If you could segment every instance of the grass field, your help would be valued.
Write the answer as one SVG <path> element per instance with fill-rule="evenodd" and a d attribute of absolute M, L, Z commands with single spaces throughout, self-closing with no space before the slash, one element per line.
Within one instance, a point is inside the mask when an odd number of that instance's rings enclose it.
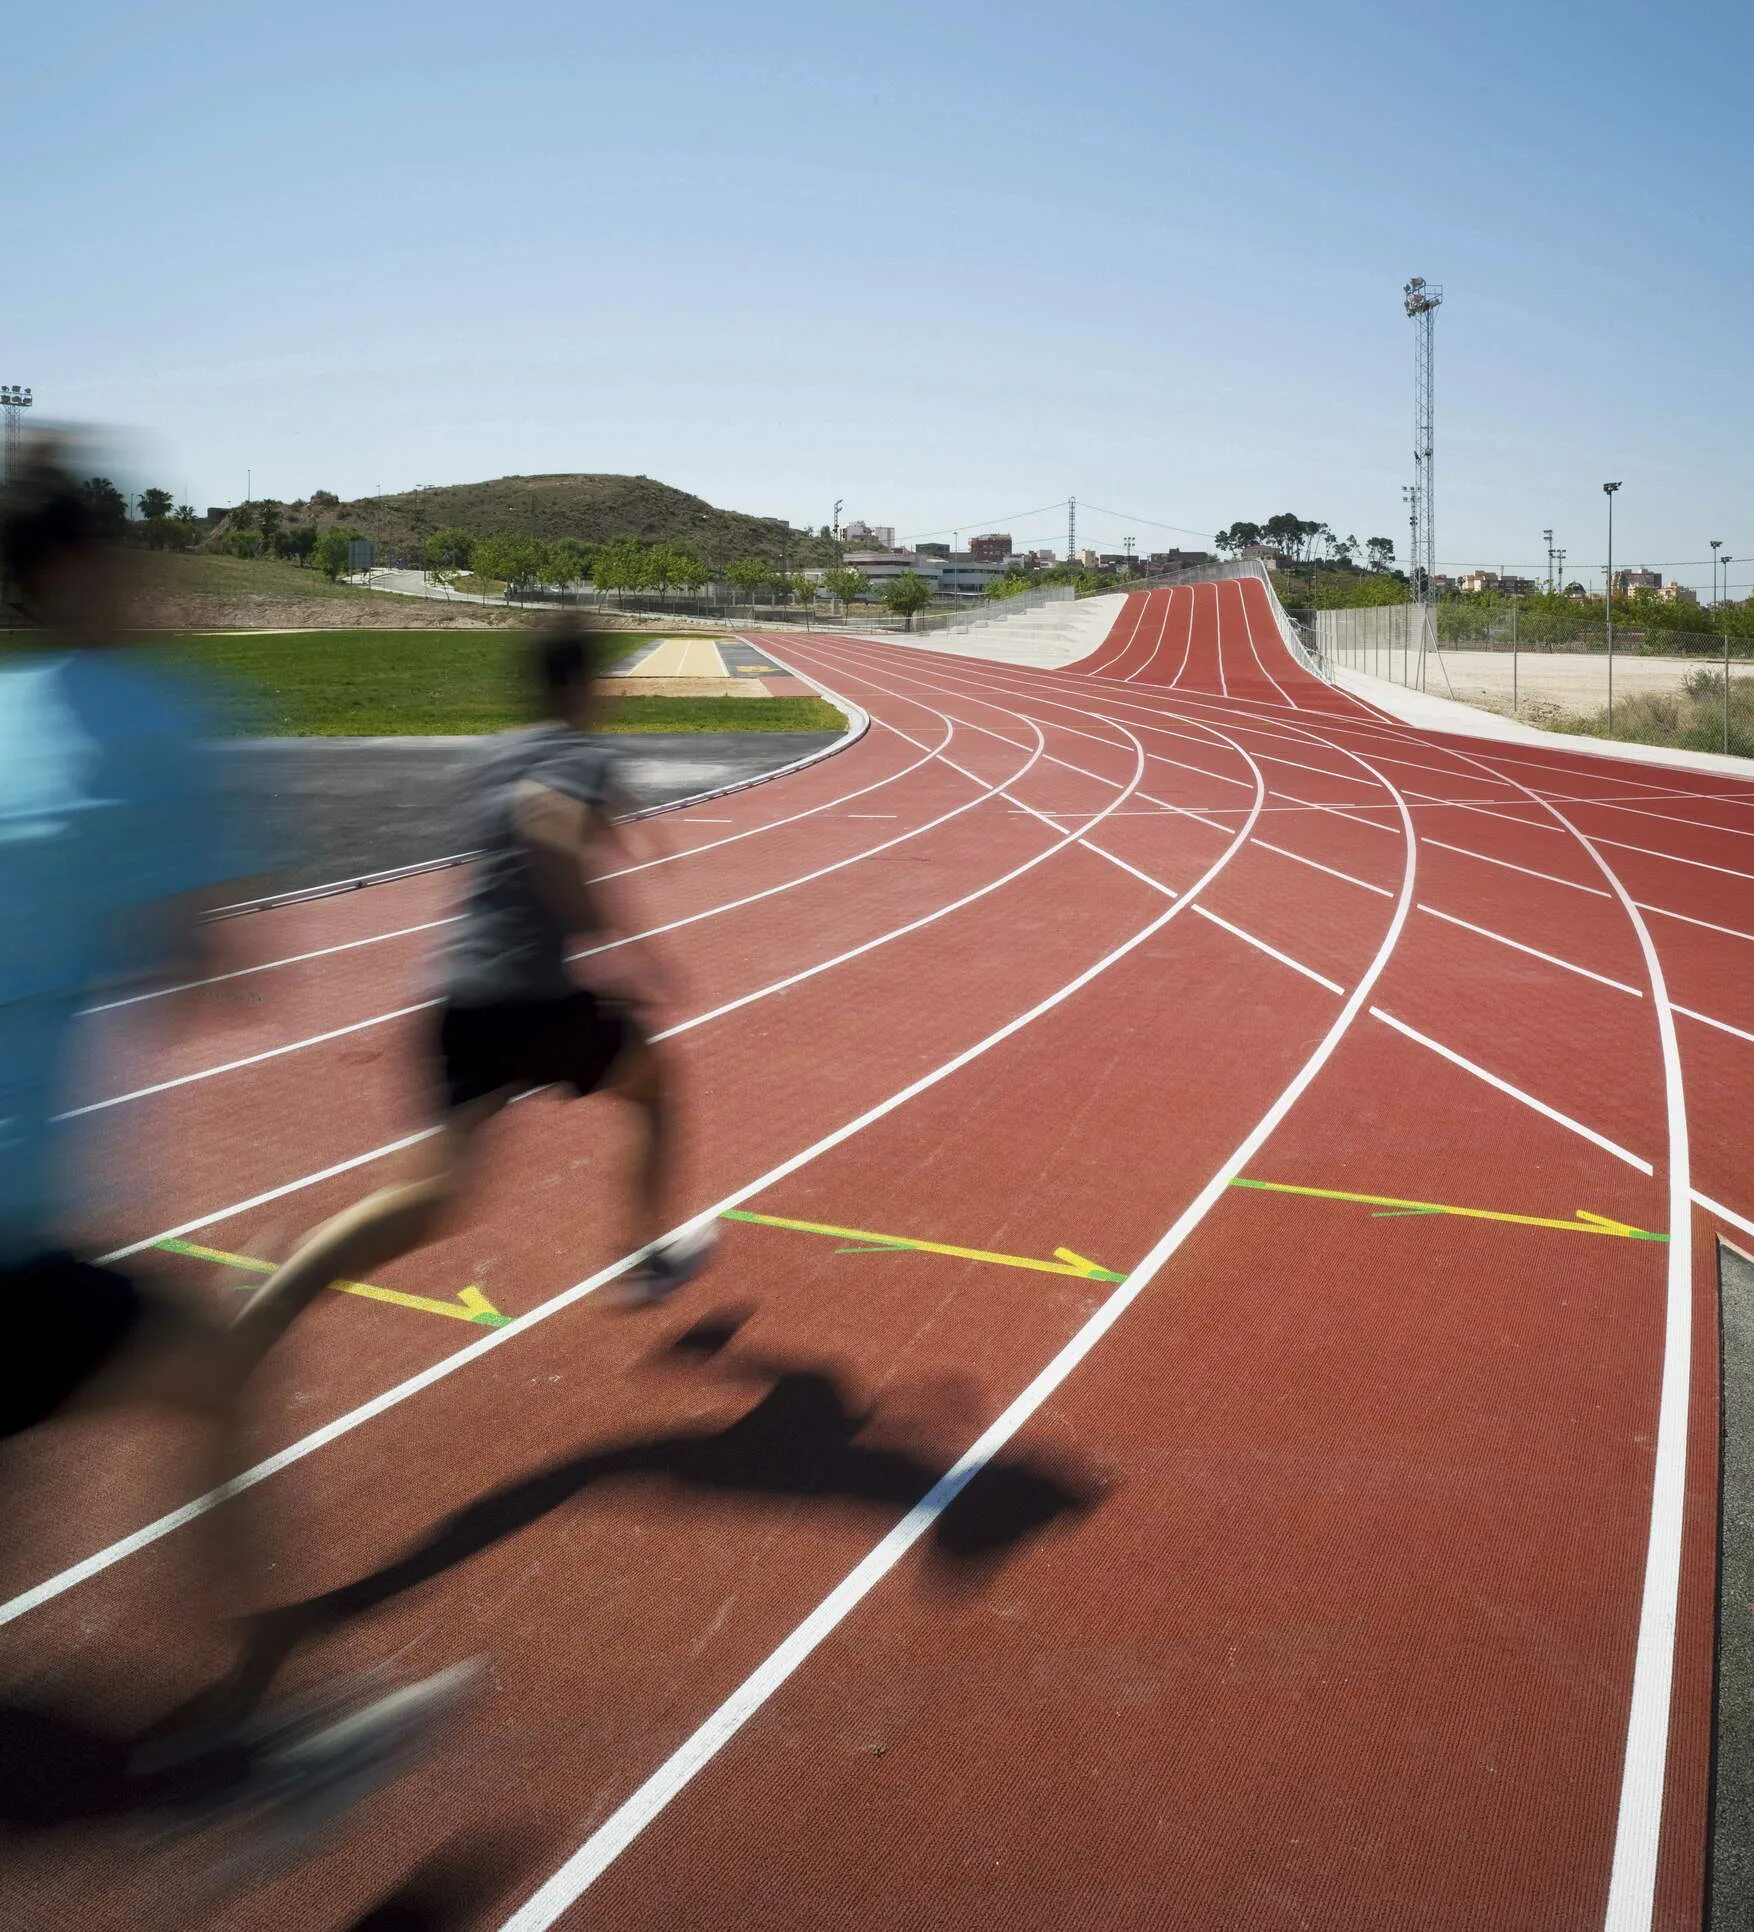
<path fill-rule="evenodd" d="M 231 728 L 257 736 L 363 736 L 454 735 L 490 731 L 526 721 L 518 632 L 373 630 L 155 637 L 152 646 L 174 665 L 215 674 Z M 819 698 L 700 698 L 634 697 L 605 704 L 601 729 L 618 733 L 841 730 L 842 715 Z M 631 652 L 653 640 L 643 634 L 615 638 Z"/>

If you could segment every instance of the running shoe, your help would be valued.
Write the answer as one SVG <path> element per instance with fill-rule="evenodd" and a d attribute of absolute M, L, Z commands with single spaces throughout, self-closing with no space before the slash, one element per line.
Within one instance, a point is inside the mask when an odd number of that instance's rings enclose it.
<path fill-rule="evenodd" d="M 716 1248 L 717 1234 L 711 1222 L 688 1227 L 647 1254 L 620 1282 L 616 1301 L 626 1309 L 649 1307 L 665 1301 L 708 1266 Z"/>

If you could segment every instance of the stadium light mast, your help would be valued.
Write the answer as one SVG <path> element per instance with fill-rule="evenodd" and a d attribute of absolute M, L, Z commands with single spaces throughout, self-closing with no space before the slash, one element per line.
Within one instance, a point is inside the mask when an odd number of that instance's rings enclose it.
<path fill-rule="evenodd" d="M 1068 497 L 1068 513 L 1067 560 L 1068 566 L 1076 561 L 1076 495 Z"/>
<path fill-rule="evenodd" d="M 0 385 L 0 405 L 5 417 L 5 473 L 9 480 L 18 474 L 22 442 L 22 412 L 33 406 L 33 397 L 31 388 L 13 384 Z"/>
<path fill-rule="evenodd" d="M 1554 531 L 1550 528 L 1543 531 L 1547 554 L 1547 588 L 1549 595 L 1554 592 Z"/>
<path fill-rule="evenodd" d="M 1404 309 L 1415 325 L 1414 394 L 1415 523 L 1413 568 L 1416 588 L 1422 575 L 1424 588 L 1416 600 L 1428 604 L 1434 599 L 1435 553 L 1434 428 L 1434 318 L 1443 298 L 1442 289 L 1416 276 L 1404 285 Z"/>
<path fill-rule="evenodd" d="M 1719 600 L 1718 585 L 1718 568 L 1719 560 L 1718 553 L 1724 540 L 1714 539 L 1709 541 L 1712 552 L 1713 583 L 1712 588 L 1712 607 L 1716 606 Z"/>

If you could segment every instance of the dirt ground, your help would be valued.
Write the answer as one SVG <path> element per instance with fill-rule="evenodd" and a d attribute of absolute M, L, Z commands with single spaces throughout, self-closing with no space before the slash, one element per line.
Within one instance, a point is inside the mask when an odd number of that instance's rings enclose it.
<path fill-rule="evenodd" d="M 1588 714 L 1606 707 L 1609 663 L 1604 653 L 1525 651 L 1515 655 L 1515 695 L 1521 709 L 1533 705 L 1565 713 Z M 1513 697 L 1513 661 L 1511 652 L 1447 649 L 1426 661 L 1424 687 L 1428 692 L 1509 714 Z M 1615 696 L 1681 691 L 1688 673 L 1699 668 L 1721 669 L 1721 659 L 1663 658 L 1616 654 L 1612 664 Z M 1375 659 L 1342 657 L 1341 663 L 1401 683 L 1418 684 L 1419 664 L 1415 654 L 1408 674 L 1404 674 L 1402 653 L 1396 651 Z M 1732 659 L 1732 675 L 1754 677 L 1754 663 Z"/>

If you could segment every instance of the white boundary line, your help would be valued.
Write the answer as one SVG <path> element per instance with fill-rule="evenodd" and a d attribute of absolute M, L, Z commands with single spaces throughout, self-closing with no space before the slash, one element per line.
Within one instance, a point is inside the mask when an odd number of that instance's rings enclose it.
<path fill-rule="evenodd" d="M 954 1500 L 1016 1435 L 1100 1343 L 1226 1193 L 1231 1180 L 1269 1137 L 1326 1063 L 1380 976 L 1401 934 L 1411 902 L 1417 847 L 1409 815 L 1405 819 L 1406 858 L 1396 906 L 1371 964 L 1310 1056 L 1237 1147 L 1133 1270 L 940 1480 L 763 1662 L 504 1924 L 502 1932 L 542 1932 L 557 1921 L 784 1684 L 942 1516 Z"/>

